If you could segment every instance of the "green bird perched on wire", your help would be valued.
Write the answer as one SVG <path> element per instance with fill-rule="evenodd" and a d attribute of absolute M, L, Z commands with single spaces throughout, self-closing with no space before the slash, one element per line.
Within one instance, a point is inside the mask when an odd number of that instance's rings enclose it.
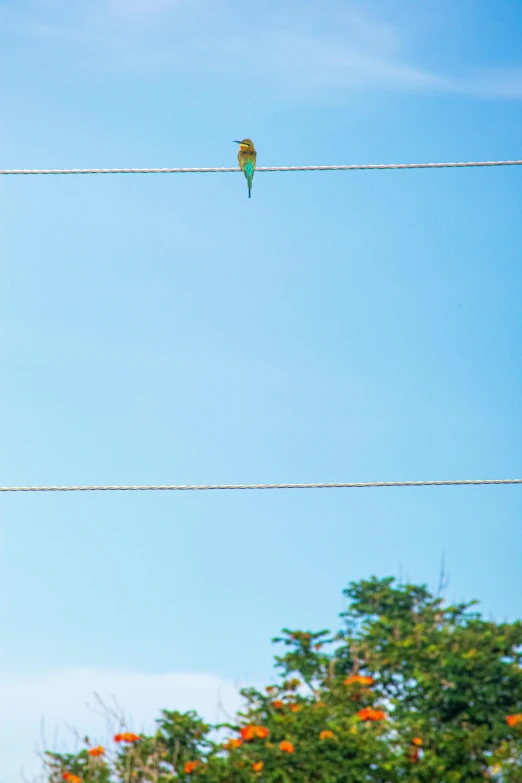
<path fill-rule="evenodd" d="M 256 160 L 257 154 L 253 142 L 249 139 L 244 139 L 241 141 L 234 140 L 240 145 L 238 156 L 239 165 L 247 180 L 248 186 L 248 197 L 251 198 L 252 181 L 256 167 Z"/>

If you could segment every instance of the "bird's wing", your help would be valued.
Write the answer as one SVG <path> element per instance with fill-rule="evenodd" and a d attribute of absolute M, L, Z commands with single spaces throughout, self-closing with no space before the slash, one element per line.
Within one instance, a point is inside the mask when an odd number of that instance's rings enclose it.
<path fill-rule="evenodd" d="M 244 162 L 242 168 L 246 175 L 251 176 L 253 175 L 255 168 L 255 162 L 256 161 L 251 158 L 245 161 Z"/>

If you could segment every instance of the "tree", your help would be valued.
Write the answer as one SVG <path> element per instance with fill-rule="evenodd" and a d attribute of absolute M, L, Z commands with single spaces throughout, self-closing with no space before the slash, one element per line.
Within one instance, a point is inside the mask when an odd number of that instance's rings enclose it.
<path fill-rule="evenodd" d="M 392 577 L 350 584 L 344 593 L 349 600 L 348 609 L 341 614 L 342 628 L 336 633 L 284 629 L 276 641 L 286 649 L 275 659 L 280 678 L 263 692 L 250 688 L 241 691 L 246 705 L 234 723 L 209 726 L 191 712 L 163 711 L 154 736 L 139 736 L 127 731 L 115 735 L 115 751 L 87 747 L 75 756 L 46 752 L 45 757 L 49 783 L 107 783 L 110 779 L 126 783 L 189 783 L 403 783 L 475 783 L 482 780 L 522 783 L 522 623 L 489 623 L 473 610 L 474 602 L 446 606 L 424 586 L 398 584 Z M 217 740 L 215 729 L 229 733 L 225 741 Z"/>

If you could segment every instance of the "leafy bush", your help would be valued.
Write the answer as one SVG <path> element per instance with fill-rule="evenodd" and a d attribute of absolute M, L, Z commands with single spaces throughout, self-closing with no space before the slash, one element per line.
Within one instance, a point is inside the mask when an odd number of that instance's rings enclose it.
<path fill-rule="evenodd" d="M 342 627 L 334 636 L 324 630 L 317 632 L 285 629 L 275 641 L 285 646 L 284 653 L 275 659 L 280 678 L 262 692 L 252 688 L 242 690 L 245 705 L 234 723 L 210 726 L 192 712 L 163 711 L 154 736 L 139 736 L 125 730 L 114 736 L 114 750 L 88 746 L 76 755 L 46 752 L 44 757 L 49 783 L 110 783 L 190 783 L 440 783 L 474 783 L 486 779 L 508 783 L 522 783 L 522 623 L 487 623 L 472 608 L 475 602 L 446 606 L 423 586 L 397 584 L 391 577 L 350 584 L 344 592 L 350 607 L 341 615 Z M 216 741 L 216 729 L 229 732 L 226 741 Z"/>

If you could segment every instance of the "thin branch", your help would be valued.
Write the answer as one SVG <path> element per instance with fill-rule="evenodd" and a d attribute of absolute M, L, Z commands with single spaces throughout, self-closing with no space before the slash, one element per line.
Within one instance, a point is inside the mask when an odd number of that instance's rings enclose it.
<path fill-rule="evenodd" d="M 172 761 L 172 766 L 175 774 L 176 770 L 176 767 L 179 755 L 180 746 L 179 739 L 180 738 L 176 737 L 174 743 L 174 751 Z"/>
<path fill-rule="evenodd" d="M 439 575 L 439 580 L 436 595 L 437 598 L 441 598 L 443 593 L 447 588 L 449 584 L 449 578 L 446 574 L 446 555 L 444 551 L 441 557 L 441 561 Z"/>
<path fill-rule="evenodd" d="M 45 733 L 45 715 L 43 714 L 41 715 L 40 724 L 40 738 L 42 742 L 44 748 L 48 748 L 48 745 Z"/>
<path fill-rule="evenodd" d="M 221 698 L 221 694 L 219 691 L 218 696 L 218 714 L 221 712 L 226 718 L 232 722 L 236 723 L 236 717 L 231 715 L 230 715 L 223 705 Z M 216 721 L 216 723 L 218 722 L 220 721 Z"/>

